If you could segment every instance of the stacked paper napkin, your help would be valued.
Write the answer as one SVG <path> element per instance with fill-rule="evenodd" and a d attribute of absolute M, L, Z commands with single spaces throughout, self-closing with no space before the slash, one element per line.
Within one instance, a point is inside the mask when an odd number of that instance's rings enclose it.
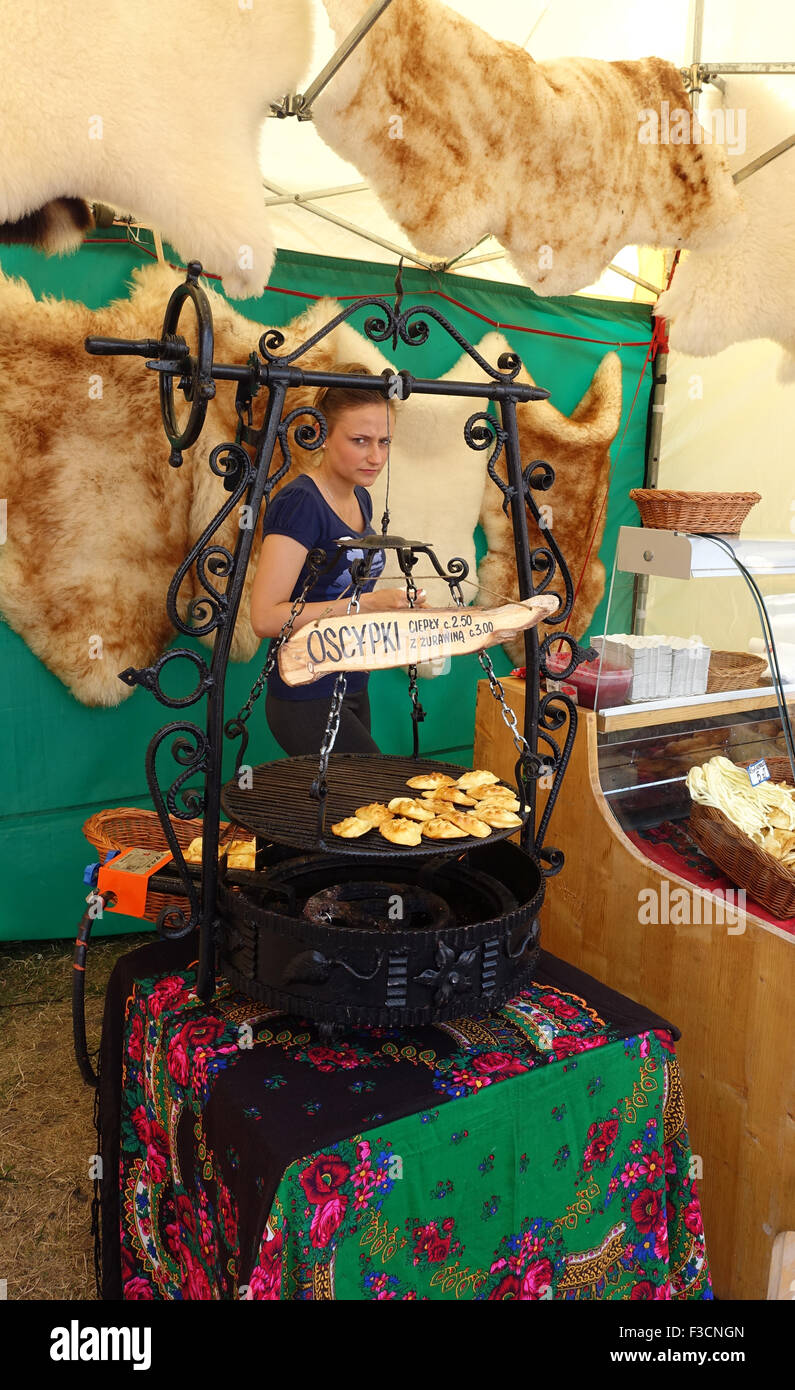
<path fill-rule="evenodd" d="M 706 690 L 711 650 L 697 638 L 687 638 L 625 634 L 608 634 L 603 638 L 593 638 L 590 644 L 599 650 L 604 646 L 604 660 L 607 665 L 631 668 L 633 676 L 628 701 L 651 700 L 704 694 Z"/>

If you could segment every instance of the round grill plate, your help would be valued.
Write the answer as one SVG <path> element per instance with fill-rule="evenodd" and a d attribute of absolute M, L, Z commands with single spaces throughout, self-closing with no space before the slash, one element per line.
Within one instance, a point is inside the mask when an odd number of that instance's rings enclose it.
<path fill-rule="evenodd" d="M 234 779 L 223 786 L 220 799 L 225 814 L 236 824 L 246 828 L 262 838 L 309 852 L 326 851 L 363 858 L 426 858 L 449 854 L 460 855 L 468 849 L 486 846 L 517 833 L 520 827 L 494 828 L 487 839 L 467 836 L 444 841 L 425 839 L 416 847 L 394 845 L 373 828 L 360 838 L 347 840 L 334 835 L 330 826 L 354 814 L 357 807 L 374 802 L 386 803 L 398 796 L 422 795 L 407 786 L 408 779 L 425 773 L 445 773 L 456 779 L 469 769 L 437 761 L 419 761 L 409 757 L 344 754 L 330 756 L 327 780 L 328 790 L 323 834 L 318 823 L 319 803 L 309 795 L 318 770 L 317 756 L 285 758 L 253 768 L 251 788 L 242 787 Z"/>

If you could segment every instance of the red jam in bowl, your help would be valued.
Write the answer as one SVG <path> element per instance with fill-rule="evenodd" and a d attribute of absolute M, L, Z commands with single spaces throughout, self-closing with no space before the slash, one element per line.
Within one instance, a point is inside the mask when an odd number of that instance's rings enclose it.
<path fill-rule="evenodd" d="M 594 710 L 598 686 L 598 709 L 608 708 L 626 703 L 632 683 L 632 670 L 627 668 L 603 665 L 600 674 L 598 657 L 593 661 L 582 663 L 569 675 L 565 677 L 563 684 L 573 686 L 576 691 L 578 705 Z M 562 680 L 561 674 L 570 664 L 571 657 L 568 649 L 550 653 L 546 661 L 551 679 Z"/>

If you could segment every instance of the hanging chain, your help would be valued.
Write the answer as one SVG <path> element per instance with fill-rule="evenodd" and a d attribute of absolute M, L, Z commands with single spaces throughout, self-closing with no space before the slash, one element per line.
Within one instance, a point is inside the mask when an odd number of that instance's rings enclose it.
<path fill-rule="evenodd" d="M 341 671 L 336 678 L 331 700 L 327 722 L 319 754 L 318 773 L 310 789 L 310 795 L 320 801 L 319 814 L 319 832 L 322 838 L 327 782 L 328 762 L 338 734 L 343 704 L 347 686 L 347 675 Z M 359 612 L 361 591 L 367 576 L 362 574 L 356 581 L 346 610 L 348 614 Z"/>
<path fill-rule="evenodd" d="M 519 731 L 515 712 L 506 699 L 503 685 L 500 680 L 496 677 L 492 663 L 485 651 L 481 651 L 478 655 L 478 660 L 487 675 L 491 692 L 501 707 L 501 717 L 511 733 L 515 747 L 521 754 L 530 753 L 529 745 L 523 734 Z"/>
<path fill-rule="evenodd" d="M 523 734 L 519 731 L 516 713 L 507 701 L 502 683 L 495 674 L 492 662 L 485 651 L 478 652 L 478 661 L 487 676 L 491 693 L 500 705 L 501 717 L 511 733 L 515 747 L 523 757 L 531 754 L 530 746 Z M 456 581 L 448 581 L 451 593 L 457 605 L 461 607 L 465 606 L 460 584 Z"/>
<path fill-rule="evenodd" d="M 296 620 L 305 606 L 308 592 L 317 578 L 317 566 L 310 564 L 306 578 L 300 594 L 293 600 L 290 612 L 278 635 L 272 640 L 265 663 L 250 692 L 247 700 L 238 713 L 225 723 L 224 729 L 225 735 L 230 739 L 242 737 L 242 742 L 237 755 L 234 775 L 238 773 L 248 741 L 248 734 L 245 726 L 251 714 L 254 705 L 260 696 L 275 665 L 280 647 L 287 641 L 291 634 Z"/>
<path fill-rule="evenodd" d="M 419 724 L 425 720 L 427 714 L 419 701 L 417 682 L 417 663 L 410 663 L 408 668 L 409 680 L 409 694 L 412 706 L 413 751 L 412 755 L 415 759 L 419 757 Z M 408 603 L 411 610 L 415 607 L 418 593 L 410 567 L 406 575 L 406 590 Z"/>
<path fill-rule="evenodd" d="M 420 722 L 425 718 L 425 712 L 419 704 L 417 682 L 417 668 L 416 664 L 409 665 L 409 692 L 413 707 L 412 718 Z"/>
<path fill-rule="evenodd" d="M 522 843 L 525 846 L 525 833 L 534 834 L 535 800 L 531 785 L 544 769 L 544 763 L 539 760 L 538 754 L 533 752 L 529 743 L 518 727 L 516 713 L 507 701 L 502 683 L 496 676 L 490 659 L 485 651 L 478 653 L 478 659 L 488 678 L 491 693 L 498 702 L 502 719 L 510 732 L 516 749 L 519 755 L 515 765 L 514 772 L 521 807 L 532 813 L 532 820 L 523 822 Z"/>
<path fill-rule="evenodd" d="M 339 728 L 343 703 L 347 687 L 347 677 L 344 672 L 340 672 L 335 681 L 326 727 L 320 751 L 318 777 L 315 784 L 321 797 L 325 797 L 326 791 L 326 778 L 329 757 L 335 743 Z"/>
<path fill-rule="evenodd" d="M 247 700 L 236 718 L 236 722 L 246 722 L 250 715 L 254 704 L 259 697 L 276 662 L 279 648 L 286 642 L 292 633 L 295 621 L 305 607 L 307 595 L 314 581 L 314 573 L 309 573 L 301 592 L 292 603 L 290 613 L 279 633 L 273 640 L 269 649 L 268 656 L 260 674 L 254 684 Z"/>

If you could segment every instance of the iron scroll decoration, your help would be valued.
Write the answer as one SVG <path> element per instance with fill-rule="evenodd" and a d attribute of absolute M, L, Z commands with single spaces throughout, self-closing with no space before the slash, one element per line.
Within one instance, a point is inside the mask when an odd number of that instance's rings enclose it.
<path fill-rule="evenodd" d="M 254 525 L 239 525 L 234 551 L 213 539 L 224 520 L 244 504 L 255 520 L 292 464 L 290 437 L 307 449 L 320 448 L 326 435 L 326 421 L 318 409 L 309 406 L 284 414 L 287 392 L 297 386 L 350 386 L 404 399 L 412 394 L 465 396 L 497 405 L 499 420 L 487 414 L 487 404 L 468 419 L 463 433 L 469 448 L 490 451 L 487 474 L 503 493 L 503 509 L 511 517 L 520 599 L 548 590 L 557 569 L 563 577 L 566 598 L 546 626 L 558 627 L 572 611 L 574 586 L 552 532 L 547 530 L 534 494 L 551 488 L 555 473 L 546 462 L 534 462 L 522 470 L 516 412 L 517 403 L 547 399 L 547 390 L 517 381 L 522 361 L 513 353 L 502 354 L 494 368 L 437 309 L 422 304 L 401 312 L 376 295 L 350 304 L 299 347 L 279 356 L 286 339 L 278 329 L 267 330 L 243 366 L 214 362 L 212 310 L 200 283 L 201 264 L 190 262 L 185 280 L 168 299 L 160 340 L 85 339 L 86 350 L 93 355 L 140 355 L 159 377 L 161 413 L 173 467 L 181 464 L 183 451 L 198 440 L 216 381 L 237 382 L 238 437 L 213 449 L 208 464 L 229 495 L 175 573 L 167 594 L 167 611 L 175 630 L 191 637 L 216 635 L 210 661 L 188 648 L 172 648 L 149 667 L 121 672 L 124 683 L 145 686 L 161 704 L 181 712 L 207 697 L 205 727 L 183 717 L 162 727 L 150 742 L 145 760 L 148 786 L 189 905 L 189 913 L 171 907 L 156 923 L 161 936 L 172 939 L 200 929 L 197 995 L 207 1002 L 215 991 L 215 951 L 224 925 L 219 917 L 218 854 L 224 737 L 224 688 L 231 643 L 254 539 Z M 562 630 L 539 640 L 536 628 L 524 632 L 527 679 L 523 730 L 519 730 L 485 650 L 478 655 L 518 751 L 515 772 L 521 802 L 529 808 L 520 833 L 521 848 L 539 858 L 544 877 L 560 871 L 562 852 L 543 843 L 568 762 L 576 730 L 577 710 L 568 695 L 556 692 L 540 697 L 539 676 L 549 674 L 546 663 L 552 641 L 565 643 L 571 655 L 565 676 L 592 654 Z M 427 341 L 432 320 L 482 369 L 487 381 L 443 383 L 387 369 L 381 376 L 309 371 L 299 365 L 304 354 L 361 309 L 370 311 L 362 328 L 370 341 L 417 346 Z M 425 553 L 448 583 L 455 603 L 465 603 L 457 582 L 466 576 L 466 562 L 454 559 L 444 571 L 426 544 L 385 535 L 379 541 L 394 546 L 408 584 L 416 554 Z M 203 816 L 202 874 L 199 888 L 189 873 L 169 816 L 184 819 Z M 167 695 L 159 681 L 164 666 L 187 661 L 196 669 L 191 693 L 178 698 Z M 172 757 L 182 769 L 163 793 L 157 766 L 157 753 L 170 738 Z M 201 592 L 180 615 L 177 597 L 194 564 Z M 178 331 L 183 309 L 190 304 L 196 320 L 196 355 Z M 263 387 L 266 399 L 261 425 L 253 426 L 252 401 Z M 547 543 L 532 548 L 528 532 L 528 508 Z M 549 793 L 542 817 L 537 818 L 537 785 L 542 776 Z M 174 393 L 180 392 L 189 406 L 187 423 L 179 425 Z M 244 719 L 227 720 L 227 737 L 245 733 Z M 508 484 L 496 473 L 496 462 L 504 452 Z"/>

